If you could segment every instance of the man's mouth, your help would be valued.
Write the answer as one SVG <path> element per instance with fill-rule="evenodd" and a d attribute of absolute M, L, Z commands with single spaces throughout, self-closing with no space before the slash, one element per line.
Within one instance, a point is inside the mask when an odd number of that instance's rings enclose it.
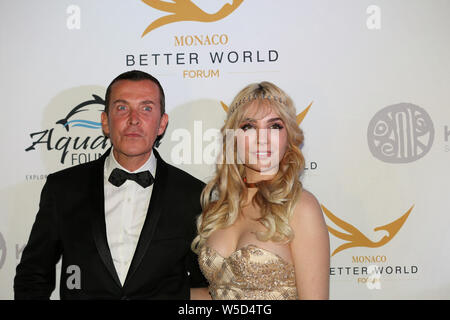
<path fill-rule="evenodd" d="M 128 137 L 132 138 L 141 137 L 142 135 L 138 133 L 126 133 L 125 136 Z"/>

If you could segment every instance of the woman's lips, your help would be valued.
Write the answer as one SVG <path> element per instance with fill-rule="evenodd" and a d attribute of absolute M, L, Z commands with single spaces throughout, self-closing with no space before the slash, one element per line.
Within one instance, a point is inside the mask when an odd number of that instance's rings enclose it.
<path fill-rule="evenodd" d="M 266 152 L 263 152 L 259 151 L 261 152 L 255 152 L 254 155 L 258 158 L 265 158 L 270 157 L 272 153 L 270 151 Z"/>

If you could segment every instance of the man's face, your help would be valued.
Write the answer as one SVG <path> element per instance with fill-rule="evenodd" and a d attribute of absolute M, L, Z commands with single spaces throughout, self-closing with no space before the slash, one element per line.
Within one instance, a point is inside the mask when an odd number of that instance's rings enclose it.
<path fill-rule="evenodd" d="M 118 80 L 111 88 L 109 111 L 108 116 L 104 111 L 102 114 L 102 127 L 105 134 L 108 135 L 114 148 L 114 155 L 121 165 L 125 164 L 129 161 L 136 161 L 142 165 L 147 160 L 151 153 L 156 138 L 164 132 L 168 122 L 168 117 L 165 113 L 161 118 L 160 97 L 159 88 L 155 83 L 149 80 L 134 81 L 126 80 Z"/>

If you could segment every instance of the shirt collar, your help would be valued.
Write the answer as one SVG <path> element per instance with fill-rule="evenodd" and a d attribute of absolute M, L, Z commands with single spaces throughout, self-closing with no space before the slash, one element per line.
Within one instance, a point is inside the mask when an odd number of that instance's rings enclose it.
<path fill-rule="evenodd" d="M 106 159 L 105 158 L 104 175 L 105 179 L 107 180 L 112 171 L 116 168 L 118 168 L 130 173 L 131 173 L 130 171 L 120 165 L 115 158 L 113 151 L 113 147 L 112 147 L 110 152 Z M 153 149 L 148 160 L 139 168 L 132 173 L 135 173 L 141 172 L 149 170 L 153 177 L 155 177 L 156 171 L 157 160 L 154 154 Z"/>

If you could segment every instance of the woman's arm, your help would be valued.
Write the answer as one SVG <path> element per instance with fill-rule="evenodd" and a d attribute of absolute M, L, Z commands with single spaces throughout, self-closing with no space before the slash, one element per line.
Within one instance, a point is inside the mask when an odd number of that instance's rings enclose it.
<path fill-rule="evenodd" d="M 191 288 L 190 291 L 190 299 L 193 300 L 210 300 L 212 299 L 209 293 L 208 288 Z"/>
<path fill-rule="evenodd" d="M 298 293 L 300 299 L 329 299 L 329 274 L 330 260 L 329 237 L 327 228 L 320 205 L 315 197 L 308 191 L 302 190 L 301 196 L 295 208 L 290 224 L 294 232 L 294 238 L 290 245 L 295 271 L 296 282 Z"/>

